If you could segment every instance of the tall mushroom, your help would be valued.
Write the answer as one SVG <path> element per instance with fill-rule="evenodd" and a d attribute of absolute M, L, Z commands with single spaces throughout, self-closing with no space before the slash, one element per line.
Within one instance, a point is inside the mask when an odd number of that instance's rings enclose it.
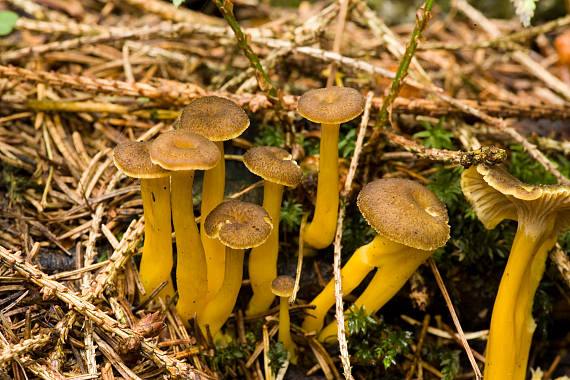
<path fill-rule="evenodd" d="M 139 271 L 142 284 L 147 293 L 140 300 L 144 300 L 163 282 L 167 280 L 167 284 L 158 295 L 160 297 L 173 296 L 174 292 L 171 277 L 173 263 L 171 229 L 170 186 L 169 172 L 152 163 L 149 154 L 150 142 L 128 142 L 117 145 L 113 152 L 114 165 L 128 177 L 140 178 L 141 193 L 143 204 L 143 211 L 145 222 L 145 234 L 143 250 Z"/>
<path fill-rule="evenodd" d="M 517 230 L 505 270 L 501 280 L 492 313 L 484 376 L 485 380 L 497 380 L 501 379 L 524 380 L 526 373 L 527 362 L 534 330 L 536 325 L 532 317 L 532 308 L 534 295 L 544 272 L 547 253 L 554 245 L 559 234 L 570 229 L 570 186 L 529 185 L 521 182 L 501 167 L 489 167 L 482 164 L 463 171 L 461 182 L 462 189 L 485 228 L 492 229 L 505 218 L 518 221 Z"/>
<path fill-rule="evenodd" d="M 201 211 L 202 223 L 212 209 L 223 201 L 225 186 L 225 166 L 223 141 L 232 139 L 240 135 L 246 130 L 250 123 L 246 113 L 240 107 L 230 100 L 215 96 L 207 96 L 193 100 L 184 108 L 177 124 L 177 128 L 191 130 L 215 142 L 221 153 L 222 160 L 212 169 L 205 172 L 203 181 Z M 206 257 L 208 284 L 208 298 L 213 297 L 221 286 L 223 281 L 223 273 L 218 269 L 224 267 L 225 248 L 215 239 L 209 239 L 206 235 L 202 226 L 200 233 Z"/>
<path fill-rule="evenodd" d="M 255 147 L 248 150 L 243 157 L 244 164 L 250 171 L 264 179 L 264 193 L 263 206 L 268 212 L 273 222 L 273 230 L 265 243 L 251 250 L 249 258 L 249 276 L 253 293 L 246 312 L 247 315 L 258 314 L 269 309 L 274 298 L 271 288 L 272 281 L 277 275 L 277 264 L 279 244 L 279 223 L 283 190 L 283 186 L 296 187 L 302 179 L 302 171 L 292 158 L 291 154 L 282 149 L 274 147 Z"/>
<path fill-rule="evenodd" d="M 271 284 L 271 289 L 273 293 L 280 298 L 279 326 L 278 341 L 282 342 L 284 348 L 290 353 L 290 361 L 293 365 L 297 363 L 296 346 L 291 337 L 290 327 L 289 304 L 288 298 L 292 295 L 295 283 L 295 279 L 289 276 L 281 275 L 274 279 Z"/>
<path fill-rule="evenodd" d="M 362 113 L 364 105 L 364 98 L 358 91 L 352 88 L 336 87 L 309 90 L 299 98 L 297 110 L 301 116 L 315 123 L 321 123 L 321 132 L 318 179 L 316 204 L 312 222 L 306 225 L 304 232 L 304 241 L 314 248 L 321 249 L 330 245 L 334 238 L 339 204 L 338 181 L 338 140 L 340 124 L 352 120 Z"/>
<path fill-rule="evenodd" d="M 216 295 L 210 300 L 198 319 L 199 324 L 203 332 L 208 324 L 212 336 L 215 336 L 230 315 L 236 301 L 241 285 L 243 270 L 244 249 L 260 246 L 268 237 L 273 227 L 271 219 L 266 210 L 262 206 L 236 200 L 228 200 L 216 206 L 204 221 L 205 232 L 211 239 L 218 239 L 226 246 L 225 255 L 224 279 L 222 285 Z"/>
<path fill-rule="evenodd" d="M 428 188 L 416 182 L 404 179 L 389 178 L 376 180 L 365 185 L 358 196 L 357 204 L 366 221 L 376 230 L 377 235 L 371 242 L 357 249 L 349 260 L 341 270 L 343 293 L 348 294 L 363 280 L 366 275 L 376 267 L 377 271 L 371 283 L 356 303 L 366 305 L 367 312 L 375 312 L 394 296 L 418 267 L 422 263 L 438 248 L 444 245 L 449 238 L 450 231 L 446 207 Z M 316 307 L 304 320 L 303 327 L 307 332 L 321 330 L 328 309 L 335 303 L 334 292 L 334 283 L 332 279 L 321 292 L 310 304 Z M 327 327 L 320 335 L 320 339 L 326 339 L 330 334 L 331 327 Z"/>
<path fill-rule="evenodd" d="M 195 170 L 210 170 L 220 161 L 220 152 L 214 143 L 199 134 L 186 130 L 175 130 L 166 132 L 158 136 L 152 143 L 150 147 L 150 155 L 152 162 L 167 170 L 170 170 L 171 180 L 171 190 L 172 220 L 176 236 L 177 258 L 177 264 L 176 275 L 179 298 L 177 305 L 177 311 L 185 324 L 204 308 L 206 303 L 207 293 L 206 259 L 194 217 L 192 198 L 192 189 Z"/>

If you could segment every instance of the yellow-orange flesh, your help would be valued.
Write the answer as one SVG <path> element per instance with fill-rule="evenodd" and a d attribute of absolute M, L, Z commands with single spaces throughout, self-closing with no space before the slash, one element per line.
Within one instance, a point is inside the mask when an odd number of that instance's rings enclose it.
<path fill-rule="evenodd" d="M 194 217 L 192 198 L 192 190 L 194 175 L 193 171 L 172 173 L 171 180 L 172 219 L 176 237 L 177 259 L 176 279 L 179 296 L 177 307 L 177 311 L 184 323 L 189 327 L 189 320 L 201 312 L 206 303 L 207 289 L 206 260 L 197 226 Z"/>
<path fill-rule="evenodd" d="M 290 328 L 290 317 L 289 312 L 288 297 L 280 297 L 279 329 L 278 337 L 278 341 L 283 342 L 283 347 L 289 352 L 290 356 L 290 362 L 293 364 L 297 364 L 296 345 L 293 341 L 291 337 Z"/>
<path fill-rule="evenodd" d="M 279 244 L 279 222 L 283 190 L 283 186 L 265 180 L 263 206 L 269 214 L 273 222 L 273 228 L 266 242 L 260 246 L 252 249 L 249 256 L 249 276 L 253 293 L 247 308 L 246 315 L 252 315 L 261 313 L 269 309 L 275 297 L 271 289 L 272 282 L 277 276 L 277 264 Z"/>
<path fill-rule="evenodd" d="M 234 249 L 226 247 L 225 259 L 224 280 L 217 294 L 209 301 L 198 319 L 199 325 L 203 333 L 207 336 L 206 324 L 208 325 L 212 336 L 214 338 L 230 315 L 235 305 L 242 281 L 243 271 L 244 249 Z"/>
<path fill-rule="evenodd" d="M 393 256 L 401 257 L 400 252 L 410 249 L 403 245 L 396 243 L 377 235 L 371 242 L 357 249 L 352 256 L 341 270 L 342 284 L 342 290 L 343 294 L 347 295 L 359 285 L 369 272 L 373 270 L 375 266 L 382 265 Z M 308 309 L 308 314 L 304 319 L 302 327 L 308 332 L 318 332 L 322 329 L 325 317 L 329 309 L 335 304 L 334 287 L 334 281 L 333 278 L 319 294 L 310 304 L 316 307 L 312 310 Z M 391 273 L 392 277 L 398 275 L 398 273 Z"/>
<path fill-rule="evenodd" d="M 305 227 L 304 236 L 304 241 L 313 248 L 322 249 L 331 244 L 335 235 L 339 201 L 338 182 L 338 140 L 340 124 L 333 124 L 329 125 L 323 124 L 321 128 L 321 134 L 319 164 L 316 205 L 313 218 L 310 224 Z"/>
<path fill-rule="evenodd" d="M 225 186 L 225 172 L 224 149 L 222 141 L 217 141 L 216 144 L 220 151 L 222 158 L 217 165 L 213 168 L 204 172 L 202 192 L 201 213 L 201 222 L 203 223 L 208 214 L 219 204 L 223 201 Z M 217 239 L 212 239 L 207 237 L 202 224 L 200 231 L 202 243 L 206 257 L 208 285 L 208 292 L 207 299 L 209 300 L 213 298 L 221 287 L 224 278 L 223 273 L 220 269 L 224 268 L 225 254 L 225 246 Z"/>
<path fill-rule="evenodd" d="M 386 254 L 381 254 L 377 263 L 377 271 L 366 289 L 351 307 L 359 308 L 364 307 L 367 313 L 371 314 L 376 312 L 397 293 L 422 263 L 430 257 L 433 251 L 426 251 L 407 247 L 399 251 Z M 321 332 L 318 339 L 322 341 L 336 340 L 337 336 L 337 324 L 334 322 L 326 326 Z"/>
<path fill-rule="evenodd" d="M 532 308 L 534 295 L 544 272 L 547 253 L 552 248 L 556 241 L 556 233 L 554 233 L 554 217 L 543 220 L 523 223 L 519 220 L 518 227 L 505 271 L 502 277 L 492 313 L 490 330 L 486 353 L 486 361 L 484 375 L 484 380 L 497 380 L 501 379 L 524 380 L 526 375 L 527 364 L 533 333 L 536 325 L 532 317 Z"/>
<path fill-rule="evenodd" d="M 170 177 L 151 179 L 141 179 L 141 192 L 145 224 L 145 238 L 139 272 L 141 281 L 146 293 L 140 300 L 144 301 L 164 280 L 169 283 L 159 292 L 158 296 L 166 300 L 166 296 L 173 297 L 174 293 L 171 276 L 171 272 L 173 264 L 171 228 L 170 185 Z"/>

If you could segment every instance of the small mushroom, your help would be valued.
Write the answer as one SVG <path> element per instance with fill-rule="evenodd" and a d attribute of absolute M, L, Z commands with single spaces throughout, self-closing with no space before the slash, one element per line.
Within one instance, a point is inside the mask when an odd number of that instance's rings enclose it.
<path fill-rule="evenodd" d="M 510 379 L 517 380 L 525 380 L 527 364 L 532 338 L 536 325 L 532 317 L 532 308 L 534 295 L 544 272 L 547 253 L 554 245 L 559 234 L 570 229 L 570 187 L 557 185 L 553 186 L 540 185 L 536 186 L 523 183 L 511 175 L 502 167 L 480 165 L 464 170 L 461 181 L 462 190 L 486 229 L 492 229 L 505 218 L 518 221 L 517 230 L 504 273 L 501 280 L 492 313 L 489 339 L 487 345 L 484 378 L 488 380 Z"/>
<path fill-rule="evenodd" d="M 368 313 L 374 313 L 396 294 L 418 267 L 422 263 L 438 248 L 444 245 L 449 237 L 448 215 L 444 204 L 426 187 L 416 182 L 404 179 L 389 178 L 376 180 L 367 184 L 358 195 L 357 204 L 366 221 L 376 230 L 377 235 L 371 242 L 357 249 L 350 259 L 341 270 L 343 293 L 348 294 L 376 267 L 377 271 L 370 284 L 354 304 L 357 308 L 364 305 Z M 310 304 L 317 307 L 303 321 L 303 327 L 307 332 L 321 330 L 327 311 L 335 303 L 334 292 L 334 281 L 331 280 L 322 291 Z M 331 324 L 321 332 L 319 339 L 324 340 L 330 336 L 336 336 L 336 324 Z"/>
<path fill-rule="evenodd" d="M 364 106 L 364 97 L 356 90 L 351 88 L 337 87 L 329 87 L 308 91 L 299 98 L 297 110 L 301 116 L 316 123 L 321 123 L 321 133 L 317 195 L 315 210 L 311 223 L 307 224 L 304 231 L 304 241 L 313 248 L 320 249 L 327 247 L 333 241 L 336 227 L 339 202 L 338 185 L 338 140 L 340 124 L 352 120 L 362 113 Z"/>
<path fill-rule="evenodd" d="M 290 328 L 290 322 L 288 298 L 292 295 L 295 283 L 295 279 L 289 276 L 281 275 L 274 279 L 271 284 L 271 289 L 274 295 L 280 297 L 279 328 L 278 341 L 282 342 L 284 347 L 290 353 L 290 361 L 293 365 L 297 363 L 296 346 L 291 337 Z"/>
<path fill-rule="evenodd" d="M 190 130 L 199 134 L 216 143 L 223 159 L 224 156 L 223 141 L 232 139 L 242 134 L 247 128 L 250 122 L 244 110 L 230 100 L 215 96 L 205 96 L 192 101 L 184 108 L 175 128 Z M 212 209 L 223 201 L 225 186 L 225 162 L 222 158 L 214 168 L 205 172 L 203 181 L 201 211 L 202 223 Z M 218 269 L 224 267 L 225 249 L 219 241 L 207 238 L 203 226 L 200 231 L 202 242 L 206 256 L 208 284 L 208 298 L 213 297 L 221 286 L 223 279 L 223 273 Z"/>
<path fill-rule="evenodd" d="M 255 147 L 248 150 L 243 157 L 244 164 L 250 171 L 264 179 L 264 193 L 263 206 L 268 212 L 273 222 L 274 227 L 269 237 L 265 243 L 251 250 L 249 258 L 249 276 L 253 293 L 245 314 L 250 315 L 261 313 L 269 309 L 274 299 L 274 295 L 271 291 L 271 282 L 277 275 L 277 264 L 279 244 L 279 222 L 283 190 L 283 186 L 296 187 L 302 179 L 302 171 L 287 151 L 274 147 Z"/>
<path fill-rule="evenodd" d="M 207 281 L 205 256 L 197 226 L 194 219 L 192 196 L 192 190 L 195 170 L 207 170 L 213 168 L 220 160 L 220 152 L 214 143 L 199 134 L 186 130 L 176 130 L 166 132 L 160 135 L 150 144 L 150 155 L 152 162 L 169 171 L 171 178 L 171 190 L 172 220 L 176 236 L 177 258 L 177 264 L 176 275 L 179 298 L 177 305 L 177 310 L 182 320 L 185 324 L 204 308 L 207 297 Z"/>
<path fill-rule="evenodd" d="M 162 297 L 173 297 L 174 293 L 171 277 L 173 263 L 171 229 L 170 186 L 169 172 L 159 166 L 152 163 L 149 154 L 150 142 L 128 142 L 117 145 L 112 153 L 115 166 L 127 176 L 140 179 L 141 194 L 143 203 L 143 211 L 145 222 L 145 234 L 143 250 L 139 271 L 141 281 L 146 293 L 140 300 L 144 301 L 162 282 L 167 281 L 167 284 L 157 296 Z"/>
<path fill-rule="evenodd" d="M 228 200 L 216 206 L 204 221 L 204 227 L 208 238 L 217 239 L 225 246 L 225 264 L 222 285 L 217 293 L 208 303 L 198 319 L 201 329 L 205 334 L 207 324 L 213 337 L 217 334 L 233 310 L 241 285 L 243 270 L 244 249 L 260 246 L 266 241 L 273 227 L 271 219 L 266 210 L 262 206 L 236 200 Z"/>

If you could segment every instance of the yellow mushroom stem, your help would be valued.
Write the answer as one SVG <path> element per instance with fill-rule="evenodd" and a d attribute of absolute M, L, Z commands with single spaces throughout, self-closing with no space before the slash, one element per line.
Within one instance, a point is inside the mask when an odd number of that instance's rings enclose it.
<path fill-rule="evenodd" d="M 293 364 L 297 364 L 296 345 L 291 338 L 290 327 L 290 319 L 289 310 L 288 297 L 280 297 L 279 329 L 278 337 L 278 341 L 283 342 L 283 347 L 289 352 L 290 356 L 289 360 Z"/>
<path fill-rule="evenodd" d="M 406 273 L 412 273 L 427 257 L 420 253 L 425 251 L 417 250 L 392 241 L 381 236 L 377 235 L 371 242 L 357 249 L 349 260 L 341 270 L 343 294 L 348 294 L 358 286 L 366 276 L 370 272 L 376 267 L 382 268 L 385 266 L 391 270 L 381 271 L 387 275 L 381 285 L 383 289 L 390 290 L 394 288 L 396 293 L 410 276 L 405 277 Z M 326 314 L 335 302 L 334 289 L 334 283 L 332 279 L 321 292 L 310 304 L 315 306 L 314 310 L 308 312 L 309 314 L 305 319 L 302 326 L 308 332 L 319 332 L 322 328 Z"/>
<path fill-rule="evenodd" d="M 305 227 L 304 236 L 304 241 L 313 248 L 322 249 L 330 245 L 334 238 L 336 227 L 339 200 L 338 185 L 338 140 L 340 124 L 322 124 L 321 131 L 320 150 L 316 205 L 312 222 Z"/>
<path fill-rule="evenodd" d="M 195 317 L 195 315 L 201 312 L 206 303 L 207 287 L 206 263 L 205 256 L 197 226 L 194 217 L 192 197 L 192 190 L 194 175 L 194 171 L 182 171 L 171 174 L 171 189 L 172 219 L 176 236 L 177 258 L 177 264 L 176 275 L 179 297 L 177 305 L 177 310 L 183 322 L 189 327 L 189 320 Z"/>
<path fill-rule="evenodd" d="M 198 319 L 199 325 L 204 335 L 206 335 L 206 326 L 208 325 L 211 334 L 214 338 L 230 315 L 235 305 L 241 285 L 243 273 L 244 250 L 225 247 L 225 263 L 223 283 L 218 292 L 208 303 Z"/>
<path fill-rule="evenodd" d="M 354 303 L 350 308 L 359 308 L 364 307 L 367 313 L 371 314 L 375 313 L 391 299 L 402 287 L 422 263 L 426 261 L 434 251 L 427 251 L 406 247 L 398 252 L 385 252 L 378 257 L 377 265 L 377 271 L 369 284 L 362 294 Z M 319 336 L 319 341 L 326 341 L 337 338 L 337 323 L 333 322 L 326 326 L 321 332 Z"/>
<path fill-rule="evenodd" d="M 203 180 L 201 210 L 201 222 L 203 223 L 208 214 L 219 204 L 223 201 L 225 186 L 225 166 L 223 141 L 216 141 L 215 144 L 219 148 L 222 158 L 215 167 L 209 170 L 205 171 Z M 212 239 L 207 237 L 202 224 L 202 228 L 200 230 L 200 234 L 206 258 L 208 285 L 208 292 L 207 299 L 210 300 L 216 295 L 222 284 L 224 278 L 223 273 L 219 268 L 224 268 L 225 252 L 225 246 L 217 239 Z"/>
<path fill-rule="evenodd" d="M 141 192 L 145 222 L 145 238 L 139 272 L 141 281 L 146 293 L 140 300 L 144 301 L 163 281 L 169 282 L 157 296 L 164 298 L 168 296 L 173 297 L 174 291 L 171 278 L 171 272 L 173 265 L 171 227 L 170 186 L 170 177 L 150 179 L 141 179 Z"/>
<path fill-rule="evenodd" d="M 277 264 L 279 244 L 279 222 L 283 190 L 283 186 L 266 180 L 264 183 L 264 193 L 263 206 L 269 214 L 273 222 L 273 228 L 268 238 L 264 244 L 251 250 L 249 258 L 249 274 L 253 295 L 249 303 L 246 315 L 252 315 L 261 313 L 269 309 L 275 297 L 272 292 L 271 285 L 274 278 L 277 277 Z"/>
<path fill-rule="evenodd" d="M 484 376 L 484 380 L 497 380 L 501 379 L 524 380 L 526 374 L 527 362 L 534 330 L 536 325 L 532 317 L 532 308 L 534 296 L 543 274 L 548 251 L 552 248 L 556 241 L 556 233 L 554 233 L 554 217 L 548 220 L 526 223 L 519 221 L 517 230 L 505 271 L 502 277 L 492 313 L 489 337 L 486 354 L 486 362 Z"/>

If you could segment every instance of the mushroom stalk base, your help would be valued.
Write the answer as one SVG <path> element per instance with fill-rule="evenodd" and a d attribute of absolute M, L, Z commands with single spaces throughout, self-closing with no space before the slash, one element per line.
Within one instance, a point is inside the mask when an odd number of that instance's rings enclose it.
<path fill-rule="evenodd" d="M 377 235 L 371 242 L 357 249 L 349 260 L 341 270 L 342 284 L 342 290 L 343 294 L 348 294 L 358 286 L 370 271 L 372 271 L 377 264 L 389 259 L 393 255 L 397 254 L 402 251 L 409 249 L 403 245 L 396 243 Z M 310 303 L 316 307 L 313 311 L 309 310 L 308 315 L 305 319 L 302 326 L 307 332 L 320 331 L 322 328 L 326 314 L 335 302 L 334 289 L 334 280 L 331 280 L 316 298 Z"/>
<path fill-rule="evenodd" d="M 178 288 L 179 298 L 177 305 L 177 311 L 185 325 L 189 326 L 189 321 L 204 308 L 206 301 L 207 288 L 206 263 L 205 256 L 197 226 L 194 219 L 192 196 L 192 191 L 194 171 L 176 173 L 171 176 L 171 190 L 172 218 L 176 236 L 177 262 L 176 276 Z"/>
<path fill-rule="evenodd" d="M 252 297 L 247 308 L 246 315 L 253 315 L 268 311 L 275 297 L 272 292 L 271 285 L 272 281 L 277 277 L 277 269 L 279 234 L 279 222 L 283 190 L 283 186 L 265 180 L 263 206 L 269 214 L 273 223 L 273 228 L 266 242 L 260 246 L 252 249 L 249 256 L 249 276 L 253 293 Z"/>
<path fill-rule="evenodd" d="M 532 317 L 532 308 L 534 295 L 544 272 L 547 253 L 553 246 L 556 240 L 556 234 L 546 233 L 543 227 L 537 227 L 537 224 L 519 222 L 518 227 L 505 271 L 502 277 L 492 313 L 489 337 L 486 354 L 486 362 L 484 374 L 484 380 L 500 380 L 504 379 L 521 380 L 525 379 L 527 364 L 532 338 L 536 325 Z"/>
<path fill-rule="evenodd" d="M 367 313 L 371 314 L 375 313 L 395 295 L 423 262 L 425 262 L 431 255 L 434 251 L 426 251 L 408 247 L 396 253 L 383 255 L 378 259 L 377 271 L 369 284 L 362 294 L 354 303 L 350 308 L 359 308 L 364 307 Z M 321 332 L 319 336 L 319 340 L 324 341 L 331 339 L 337 340 L 337 324 L 336 321 L 326 326 Z"/>
<path fill-rule="evenodd" d="M 321 128 L 321 133 L 319 167 L 317 189 L 317 196 L 315 210 L 312 222 L 305 227 L 304 234 L 304 241 L 313 248 L 322 249 L 326 247 L 332 243 L 336 230 L 336 226 L 339 204 L 338 177 L 338 140 L 340 124 L 323 124 Z"/>
<path fill-rule="evenodd" d="M 226 246 L 225 260 L 224 279 L 220 289 L 213 299 L 210 300 L 201 314 L 198 319 L 199 325 L 204 335 L 208 334 L 205 326 L 209 325 L 210 333 L 214 338 L 230 315 L 234 307 L 241 286 L 243 271 L 244 249 L 233 249 Z"/>
<path fill-rule="evenodd" d="M 170 186 L 170 177 L 153 179 L 141 179 L 141 192 L 145 222 L 145 236 L 142 256 L 139 271 L 142 284 L 146 292 L 145 296 L 140 297 L 142 302 L 163 282 L 167 280 L 167 284 L 156 296 L 165 299 L 166 296 L 173 297 L 174 293 L 171 276 L 173 264 L 171 229 Z"/>
<path fill-rule="evenodd" d="M 289 352 L 290 356 L 290 362 L 293 364 L 297 364 L 296 345 L 293 341 L 291 337 L 290 328 L 290 317 L 289 312 L 288 297 L 280 297 L 279 329 L 278 337 L 278 341 L 283 342 L 283 347 Z"/>
<path fill-rule="evenodd" d="M 224 268 L 225 252 L 225 247 L 220 243 L 218 239 L 212 239 L 207 237 L 203 227 L 203 223 L 208 214 L 219 204 L 223 201 L 225 188 L 225 166 L 223 141 L 216 141 L 215 144 L 219 148 L 222 158 L 217 165 L 213 168 L 204 172 L 202 192 L 201 213 L 201 221 L 202 225 L 200 231 L 202 243 L 206 257 L 208 285 L 208 300 L 212 299 L 221 287 L 223 280 L 223 273 L 219 269 Z"/>

